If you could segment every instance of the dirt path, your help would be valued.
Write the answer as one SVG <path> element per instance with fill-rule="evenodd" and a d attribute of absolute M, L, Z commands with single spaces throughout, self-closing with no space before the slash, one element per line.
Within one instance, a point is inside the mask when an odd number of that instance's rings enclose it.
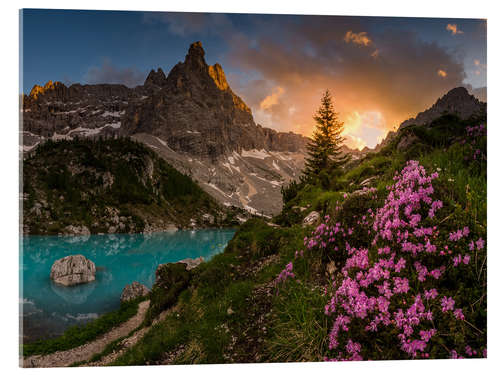
<path fill-rule="evenodd" d="M 152 327 L 158 323 L 164 320 L 167 314 L 173 310 L 169 309 L 162 312 L 158 317 L 154 319 L 151 325 L 143 328 L 135 332 L 129 337 L 124 338 L 119 345 L 119 349 L 103 357 L 97 361 L 86 364 L 83 366 L 104 366 L 109 364 L 113 362 L 130 348 L 137 344 Z"/>
<path fill-rule="evenodd" d="M 137 314 L 119 326 L 106 333 L 102 336 L 93 341 L 87 343 L 75 348 L 64 351 L 57 352 L 43 356 L 37 355 L 22 359 L 23 367 L 63 367 L 68 366 L 76 362 L 85 361 L 89 360 L 93 355 L 102 352 L 108 344 L 122 337 L 126 336 L 140 325 L 143 321 L 150 302 L 148 299 L 139 304 Z"/>

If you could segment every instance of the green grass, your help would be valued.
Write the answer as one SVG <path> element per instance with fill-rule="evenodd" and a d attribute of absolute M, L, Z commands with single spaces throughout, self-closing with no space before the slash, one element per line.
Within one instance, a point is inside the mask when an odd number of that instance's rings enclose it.
<path fill-rule="evenodd" d="M 327 352 L 328 317 L 324 313 L 324 307 L 328 299 L 317 290 L 313 290 L 309 285 L 290 281 L 287 285 L 280 289 L 279 294 L 274 298 L 273 307 L 274 312 L 270 332 L 270 336 L 266 342 L 266 356 L 269 361 L 276 362 L 287 362 L 320 361 Z"/>
<path fill-rule="evenodd" d="M 25 344 L 21 346 L 21 351 L 25 357 L 37 354 L 45 355 L 59 351 L 67 350 L 84 344 L 95 339 L 134 316 L 137 312 L 139 303 L 145 298 L 141 298 L 127 303 L 122 304 L 118 310 L 105 314 L 83 326 L 74 326 L 65 331 L 63 335 L 56 338 Z"/>

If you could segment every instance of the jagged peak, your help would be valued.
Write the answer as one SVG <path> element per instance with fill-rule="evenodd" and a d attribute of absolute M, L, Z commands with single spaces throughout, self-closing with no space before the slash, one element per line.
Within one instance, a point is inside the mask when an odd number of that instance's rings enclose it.
<path fill-rule="evenodd" d="M 52 80 L 49 80 L 43 87 L 39 85 L 35 84 L 31 90 L 29 96 L 33 98 L 33 99 L 37 99 L 39 95 L 41 95 L 47 92 L 48 91 L 56 89 L 58 87 L 65 87 L 65 86 L 62 82 L 58 81 L 53 82 Z"/>
<path fill-rule="evenodd" d="M 229 85 L 226 79 L 225 73 L 224 72 L 220 64 L 217 63 L 212 66 L 208 66 L 208 72 L 210 76 L 214 81 L 217 86 L 220 90 L 225 90 L 229 89 Z"/>
<path fill-rule="evenodd" d="M 145 87 L 147 85 L 153 85 L 162 86 L 166 83 L 167 79 L 166 75 L 165 74 L 161 68 L 158 68 L 156 72 L 154 69 L 151 70 L 146 79 L 144 83 Z"/>
<path fill-rule="evenodd" d="M 185 58 L 185 64 L 190 67 L 195 68 L 203 67 L 207 65 L 204 58 L 205 52 L 200 41 L 198 41 L 191 44 L 188 53 Z"/>

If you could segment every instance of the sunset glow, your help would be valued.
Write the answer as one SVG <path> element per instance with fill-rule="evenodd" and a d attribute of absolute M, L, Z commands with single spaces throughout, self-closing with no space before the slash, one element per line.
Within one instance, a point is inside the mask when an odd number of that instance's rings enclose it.
<path fill-rule="evenodd" d="M 335 109 L 345 125 L 346 144 L 354 148 L 374 147 L 403 121 L 426 109 L 453 87 L 464 86 L 481 100 L 486 100 L 486 21 L 477 19 L 436 19 L 324 16 L 296 16 L 142 12 L 132 13 L 109 12 L 98 24 L 105 30 L 99 39 L 87 44 L 85 17 L 93 12 L 54 12 L 38 26 L 37 13 L 26 13 L 27 24 L 35 27 L 24 31 L 28 54 L 25 58 L 23 91 L 29 93 L 33 85 L 58 80 L 66 83 L 121 83 L 131 87 L 143 84 L 149 70 L 161 67 L 166 72 L 185 57 L 185 46 L 196 40 L 202 41 L 206 51 L 206 60 L 211 65 L 219 63 L 225 71 L 230 88 L 251 108 L 256 123 L 281 131 L 292 131 L 310 136 L 314 128 L 313 116 L 319 105 L 321 96 L 328 88 L 332 94 Z M 37 64 L 37 56 L 44 53 L 46 45 L 67 45 L 66 57 L 49 55 L 43 65 Z M 130 36 L 126 41 L 117 40 L 113 36 L 122 32 Z M 140 40 L 148 40 L 159 48 L 146 48 Z M 65 30 L 64 34 L 55 35 L 52 30 Z"/>

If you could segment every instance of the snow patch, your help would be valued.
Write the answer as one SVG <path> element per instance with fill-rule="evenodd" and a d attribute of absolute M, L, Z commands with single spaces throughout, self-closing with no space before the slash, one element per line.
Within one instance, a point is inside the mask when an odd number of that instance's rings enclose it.
<path fill-rule="evenodd" d="M 246 157 L 250 157 L 259 159 L 263 159 L 262 160 L 268 157 L 270 157 L 269 153 L 265 150 L 264 149 L 260 150 L 255 149 L 251 150 L 242 150 L 241 156 Z"/>
<path fill-rule="evenodd" d="M 274 159 L 272 162 L 273 167 L 277 170 L 280 171 L 280 168 Z"/>
<path fill-rule="evenodd" d="M 204 182 L 204 183 L 212 188 L 222 194 L 226 197 L 230 197 L 227 194 L 214 184 L 212 183 L 208 183 Z"/>
<path fill-rule="evenodd" d="M 120 112 L 118 111 L 112 111 L 114 112 L 108 111 L 106 111 L 100 115 L 103 117 L 120 117 L 125 114 L 125 110 L 124 110 Z"/>

